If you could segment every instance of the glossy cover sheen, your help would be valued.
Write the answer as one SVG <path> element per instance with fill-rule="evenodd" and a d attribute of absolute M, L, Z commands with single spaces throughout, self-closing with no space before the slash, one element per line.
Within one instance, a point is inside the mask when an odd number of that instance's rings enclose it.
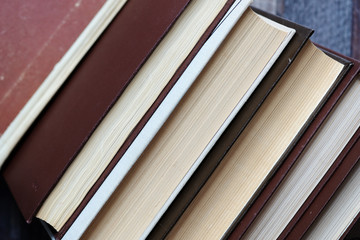
<path fill-rule="evenodd" d="M 265 98 L 285 71 L 312 33 L 312 30 L 303 27 L 262 11 L 253 9 L 258 13 L 290 28 L 294 28 L 296 32 L 292 39 L 278 59 L 240 111 L 220 138 L 179 194 L 175 200 L 170 206 L 168 210 L 160 220 L 148 237 L 150 239 L 160 239 L 164 237 L 184 211 L 189 204 L 206 181 L 234 142 L 253 116 Z"/>
<path fill-rule="evenodd" d="M 278 169 L 248 210 L 236 226 L 230 235 L 228 239 L 239 239 L 249 227 L 266 203 L 270 198 L 285 177 L 288 172 L 294 164 L 314 135 L 345 91 L 349 85 L 353 77 L 352 70 L 348 71 L 352 66 L 351 62 L 336 55 L 331 55 L 331 56 L 346 65 L 338 78 L 342 79 L 329 97 L 324 105 L 314 118 L 311 123 Z"/>
<path fill-rule="evenodd" d="M 190 0 L 161 0 L 151 1 L 131 0 L 123 7 L 115 19 L 104 32 L 77 67 L 63 86 L 32 126 L 10 156 L 5 165 L 2 173 L 18 205 L 26 220 L 30 221 L 54 186 L 100 122 L 153 50 L 164 36 L 177 18 L 187 5 Z"/>

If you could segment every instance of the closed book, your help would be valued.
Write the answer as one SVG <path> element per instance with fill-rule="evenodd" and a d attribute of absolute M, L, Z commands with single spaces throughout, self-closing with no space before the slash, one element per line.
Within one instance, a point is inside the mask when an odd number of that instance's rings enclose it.
<path fill-rule="evenodd" d="M 149 239 L 159 239 L 164 237 L 174 224 L 202 186 L 214 170 L 233 143 L 253 116 L 271 90 L 290 65 L 305 43 L 311 35 L 313 31 L 310 29 L 276 16 L 257 9 L 253 8 L 255 12 L 274 21 L 296 30 L 295 34 L 274 65 L 269 71 L 260 84 L 219 139 L 213 148 L 205 158 L 188 182 L 184 187 L 171 205 L 149 235 Z"/>
<path fill-rule="evenodd" d="M 145 4 L 141 1 L 132 1 L 126 4 L 114 20 L 97 41 L 74 71 L 24 136 L 9 157 L 2 170 L 3 175 L 26 220 L 30 221 L 54 187 L 81 148 L 107 112 L 122 93 L 133 77 L 172 26 L 176 19 L 185 8 L 189 1 L 153 1 Z"/>
<path fill-rule="evenodd" d="M 360 214 L 359 197 L 359 186 L 358 186 L 360 175 L 359 169 L 360 143 L 358 139 L 350 151 L 348 153 L 342 164 L 334 174 L 334 177 L 329 180 L 330 184 L 337 180 L 338 177 L 342 178 L 343 172 L 347 171 L 348 166 L 344 165 L 353 165 L 351 170 L 344 179 L 339 187 L 324 207 L 318 216 L 305 233 L 303 239 L 315 239 L 313 238 L 322 239 L 356 239 L 359 235 L 359 218 Z M 318 197 L 320 198 L 327 197 L 322 194 Z M 326 190 L 330 187 L 326 186 L 324 190 Z M 317 199 L 315 204 L 320 202 Z"/>
<path fill-rule="evenodd" d="M 358 127 L 359 122 L 357 116 L 359 109 L 355 107 L 351 107 L 356 99 L 356 93 L 358 90 L 358 82 L 353 79 L 359 70 L 357 62 L 343 58 L 337 54 L 328 54 L 336 58 L 342 58 L 350 68 L 348 72 L 325 104 L 324 107 L 314 119 L 307 133 L 303 136 L 270 182 L 263 191 L 261 196 L 256 201 L 233 233 L 233 239 L 237 239 L 242 235 L 244 239 L 256 237 L 260 237 L 264 235 L 283 238 L 289 230 L 288 224 L 292 225 L 299 216 L 297 212 L 303 212 L 302 205 L 307 202 L 308 198 L 313 199 L 312 194 L 313 191 L 318 192 L 322 187 L 328 178 L 329 171 L 332 172 L 337 165 L 341 162 L 341 151 L 348 148 L 347 143 Z"/>
<path fill-rule="evenodd" d="M 314 134 L 321 125 L 330 111 L 348 86 L 352 77 L 347 77 L 349 78 L 345 78 L 335 91 L 333 95 L 327 102 L 319 113 L 314 119 L 308 129 L 304 134 L 299 140 L 297 144 L 289 155 L 284 161 L 272 178 L 260 194 L 240 221 L 236 228 L 234 230 L 231 236 L 235 239 L 241 237 L 256 217 L 286 175 L 289 170 L 293 165 L 296 161 L 296 160 L 309 142 Z M 347 76 L 351 76 L 350 72 Z M 350 68 L 349 62 L 348 67 Z"/>
<path fill-rule="evenodd" d="M 279 238 L 300 238 L 306 236 L 307 238 L 314 234 L 314 229 L 319 228 L 316 222 L 322 221 L 323 216 L 321 215 L 327 213 L 334 203 L 331 201 L 341 198 L 342 190 L 341 188 L 347 184 L 346 180 L 351 177 L 351 173 L 358 175 L 358 161 L 360 157 L 360 142 L 359 140 L 360 132 L 359 128 L 357 131 L 338 157 L 337 161 L 338 163 L 335 162 L 331 168 L 326 175 L 332 175 L 330 176 L 325 176 L 317 187 L 302 206 L 282 233 Z M 350 214 L 350 219 L 345 219 L 338 217 L 342 215 L 332 215 L 332 219 L 337 219 L 338 232 L 340 229 L 340 235 L 327 235 L 332 238 L 345 238 L 359 217 L 359 207 L 352 203 L 350 209 L 345 207 L 346 200 L 351 199 L 348 194 L 344 202 L 338 201 L 338 205 L 342 203 L 344 208 L 339 208 L 341 212 Z M 357 187 L 352 187 L 354 194 L 358 192 Z M 320 192 L 315 196 L 313 196 L 319 189 L 321 188 Z M 330 232 L 328 228 L 327 232 Z"/>
<path fill-rule="evenodd" d="M 116 238 L 145 238 L 189 178 L 236 114 L 247 100 L 269 70 L 292 36 L 293 30 L 262 17 L 247 9 L 236 24 L 184 97 L 143 153 L 120 183 L 112 195 L 84 234 L 83 238 L 106 238 L 110 236 Z M 217 29 L 214 34 L 221 30 L 222 25 L 240 9 L 236 6 Z M 121 219 L 128 224 L 122 224 L 116 219 Z M 266 52 L 256 46 L 263 46 Z M 118 163 L 122 164 L 123 159 Z M 208 42 L 203 45 L 206 47 Z"/>
<path fill-rule="evenodd" d="M 83 233 L 110 196 L 113 191 L 135 162 L 149 142 L 154 137 L 158 130 L 166 120 L 168 116 L 175 108 L 174 99 L 179 102 L 181 94 L 185 93 L 212 55 L 231 29 L 236 19 L 229 18 L 230 21 L 224 19 L 234 6 L 238 6 L 234 14 L 240 16 L 249 4 L 249 1 L 226 1 L 226 3 L 215 16 L 215 19 L 210 22 L 205 32 L 185 60 L 172 77 L 159 96 L 129 135 L 122 146 L 115 149 L 116 151 L 112 160 L 81 202 L 79 206 L 60 230 L 58 236 L 63 236 L 67 239 L 71 239 L 74 235 L 79 236 Z M 198 15 L 202 14 L 200 10 L 215 13 L 214 3 L 220 6 L 218 1 L 209 2 L 205 5 L 205 1 L 198 1 L 189 5 L 185 11 L 185 16 L 179 19 L 180 25 L 195 25 L 187 21 L 198 21 Z M 171 36 L 178 38 L 176 33 Z M 203 25 L 208 23 L 204 20 Z M 218 34 L 213 34 L 216 32 L 221 32 Z M 169 51 L 165 47 L 164 51 Z M 223 27 L 219 28 L 220 23 Z M 223 31 L 224 28 L 229 30 Z M 186 31 L 182 30 L 186 35 Z M 206 49 L 203 49 L 206 44 Z M 128 156 L 123 157 L 124 154 Z"/>
<path fill-rule="evenodd" d="M 357 162 L 360 157 L 359 152 L 359 143 L 360 130 L 357 130 L 323 177 L 302 205 L 279 237 L 282 238 L 301 238 L 306 232 L 330 200 L 347 176 Z M 360 63 L 356 60 L 334 52 L 328 49 L 324 49 L 331 54 L 336 54 L 353 63 L 354 65 L 345 78 L 349 81 L 359 81 L 358 76 L 360 69 Z"/>

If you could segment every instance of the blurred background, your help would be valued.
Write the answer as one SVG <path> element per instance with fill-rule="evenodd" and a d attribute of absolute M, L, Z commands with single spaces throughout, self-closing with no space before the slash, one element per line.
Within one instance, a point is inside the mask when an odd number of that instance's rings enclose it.
<path fill-rule="evenodd" d="M 343 54 L 358 59 L 360 58 L 360 0 L 254 0 L 253 6 L 267 11 L 315 30 L 311 40 L 319 44 Z"/>
<path fill-rule="evenodd" d="M 254 0 L 253 6 L 280 16 L 295 22 L 316 30 L 311 39 L 315 42 L 345 55 L 360 59 L 360 0 Z M 13 240 L 28 239 L 48 239 L 49 237 L 39 222 L 35 220 L 32 224 L 27 224 L 22 217 L 13 200 L 2 177 L 0 177 L 0 240 L 5 239 Z M 359 222 L 345 239 L 360 239 Z"/>

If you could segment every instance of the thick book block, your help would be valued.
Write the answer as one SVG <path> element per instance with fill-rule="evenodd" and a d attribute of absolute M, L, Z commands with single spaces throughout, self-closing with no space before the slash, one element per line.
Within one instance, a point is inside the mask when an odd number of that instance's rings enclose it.
<path fill-rule="evenodd" d="M 268 234 L 274 237 L 284 238 L 297 220 L 304 210 L 302 205 L 310 199 L 313 199 L 311 192 L 318 192 L 329 177 L 329 171 L 332 173 L 343 157 L 337 157 L 338 152 L 349 147 L 345 145 L 352 134 L 353 129 L 356 125 L 347 125 L 348 121 L 353 119 L 354 124 L 358 124 L 354 114 L 358 112 L 358 108 L 353 115 L 348 109 L 351 104 L 348 99 L 354 99 L 354 91 L 358 88 L 352 88 L 355 76 L 359 70 L 357 62 L 350 59 L 343 58 L 337 54 L 329 54 L 334 58 L 344 62 L 348 67 L 348 71 L 325 104 L 321 110 L 313 120 L 310 126 L 281 166 L 245 215 L 241 220 L 232 235 L 232 239 L 237 239 L 243 236 L 246 238 Z M 283 208 L 277 208 L 280 204 Z"/>
<path fill-rule="evenodd" d="M 290 222 L 279 237 L 282 238 L 299 238 L 303 236 L 311 225 L 312 224 L 344 180 L 358 160 L 360 156 L 358 152 L 358 141 L 360 134 L 360 130 L 358 130 L 350 140 L 313 191 L 302 205 Z M 360 62 L 354 59 L 342 55 L 328 49 L 323 49 L 331 54 L 338 55 L 354 64 L 345 78 L 344 81 L 350 83 L 353 81 L 358 81 L 358 75 L 360 71 Z"/>
<path fill-rule="evenodd" d="M 260 84 L 222 135 L 213 148 L 205 158 L 188 182 L 181 191 L 177 197 L 149 235 L 149 239 L 162 239 L 175 223 L 187 206 L 195 196 L 199 190 L 209 177 L 239 135 L 251 119 L 271 90 L 293 61 L 296 56 L 312 34 L 313 30 L 304 27 L 271 14 L 265 12 L 258 9 L 254 9 L 255 12 L 274 21 L 296 30 L 295 34 L 274 65 L 269 71 Z"/>
<path fill-rule="evenodd" d="M 324 209 L 329 203 L 338 189 L 339 189 L 348 176 L 360 159 L 360 143 L 359 139 L 360 135 L 360 128 L 358 130 L 341 153 L 334 164 L 324 177 L 293 218 L 293 219 L 287 226 L 279 237 L 279 239 L 284 239 L 289 238 L 294 239 L 298 239 L 306 235 L 308 231 L 314 223 L 320 216 Z M 359 213 L 351 222 L 342 234 L 341 233 L 343 239 L 348 233 L 359 217 Z"/>
<path fill-rule="evenodd" d="M 203 34 L 193 49 L 187 57 L 183 63 L 177 70 L 174 75 L 155 101 L 133 130 L 124 143 L 118 150 L 116 154 L 111 161 L 99 178 L 86 195 L 79 206 L 59 232 L 58 236 L 63 236 L 70 229 L 74 228 L 73 222 L 78 220 L 79 215 L 83 213 L 84 208 L 89 208 L 85 210 L 88 212 L 94 210 L 87 207 L 89 202 L 97 192 L 114 168 L 119 162 L 128 149 L 132 144 L 159 106 L 163 101 L 182 75 L 204 44 L 209 38 L 220 22 L 233 4 L 233 1 L 227 1 L 225 5 L 217 15 Z"/>

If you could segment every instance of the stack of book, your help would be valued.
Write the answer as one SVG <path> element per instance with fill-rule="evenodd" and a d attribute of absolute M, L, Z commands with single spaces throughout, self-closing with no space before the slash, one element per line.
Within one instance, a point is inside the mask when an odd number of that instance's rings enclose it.
<path fill-rule="evenodd" d="M 34 218 L 40 219 L 51 235 L 59 239 L 177 239 L 216 239 L 313 238 L 342 238 L 360 216 L 360 189 L 356 184 L 360 180 L 359 151 L 360 101 L 359 62 L 313 43 L 309 40 L 313 30 L 259 10 L 250 8 L 251 0 L 156 0 L 149 2 L 138 0 L 106 1 L 69 49 L 29 99 L 20 108 L 16 117 L 0 118 L 5 129 L 0 139 L 1 172 L 25 220 L 30 223 Z"/>

